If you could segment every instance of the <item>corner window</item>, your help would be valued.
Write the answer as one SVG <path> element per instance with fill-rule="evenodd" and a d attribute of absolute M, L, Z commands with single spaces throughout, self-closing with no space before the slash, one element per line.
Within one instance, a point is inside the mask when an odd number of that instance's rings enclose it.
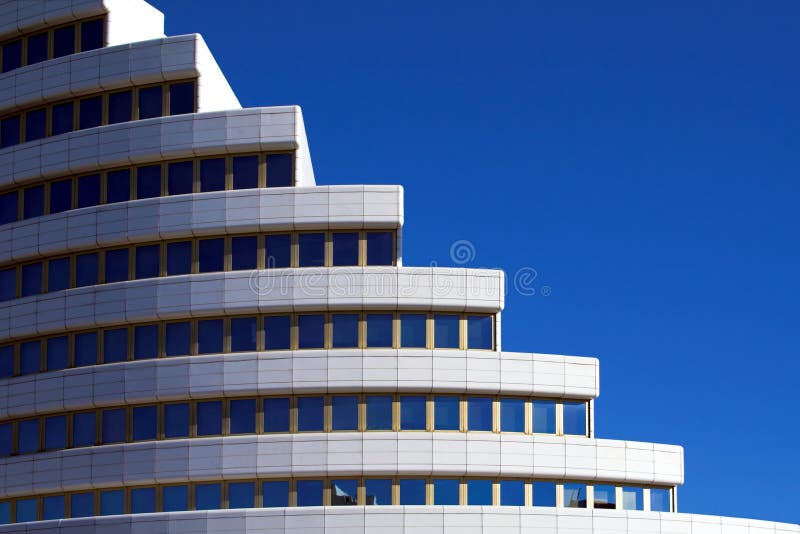
<path fill-rule="evenodd" d="M 186 114 L 195 112 L 195 82 L 188 82 L 174 83 L 169 85 L 169 95 L 170 115 L 175 115 Z"/>
<path fill-rule="evenodd" d="M 88 21 L 81 23 L 81 51 L 87 51 L 102 48 L 104 44 L 104 19 L 98 19 L 96 20 Z"/>
<path fill-rule="evenodd" d="M 650 489 L 650 510 L 657 512 L 671 512 L 671 490 L 667 489 Z"/>
<path fill-rule="evenodd" d="M 467 340 L 469 349 L 476 349 L 493 350 L 493 316 L 467 316 Z"/>
<path fill-rule="evenodd" d="M 289 187 L 293 186 L 293 168 L 294 162 L 293 154 L 271 154 L 266 157 L 267 173 L 267 187 Z"/>
<path fill-rule="evenodd" d="M 586 435 L 586 402 L 563 402 L 563 420 L 564 434 L 573 435 Z"/>
<path fill-rule="evenodd" d="M 388 265 L 392 265 L 394 258 L 394 232 L 367 232 L 367 265 L 373 266 Z"/>

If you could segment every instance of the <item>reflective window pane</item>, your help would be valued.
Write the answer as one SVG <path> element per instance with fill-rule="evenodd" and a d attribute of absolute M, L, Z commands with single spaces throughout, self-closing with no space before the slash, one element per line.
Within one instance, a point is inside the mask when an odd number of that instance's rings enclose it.
<path fill-rule="evenodd" d="M 438 314 L 434 316 L 434 346 L 437 348 L 459 348 L 459 328 L 460 318 L 456 315 L 448 315 Z"/>
<path fill-rule="evenodd" d="M 586 402 L 563 402 L 563 425 L 565 434 L 576 435 L 586 435 Z"/>
<path fill-rule="evenodd" d="M 586 484 L 578 483 L 564 483 L 563 487 L 564 495 L 564 506 L 568 508 L 587 508 L 587 489 Z"/>
<path fill-rule="evenodd" d="M 157 243 L 156 245 L 149 245 L 139 246 L 135 248 L 135 279 L 145 279 L 159 276 L 160 247 Z"/>
<path fill-rule="evenodd" d="M 21 270 L 21 297 L 37 295 L 42 293 L 42 273 L 43 267 L 42 263 L 35 263 L 33 264 L 24 265 Z"/>
<path fill-rule="evenodd" d="M 0 121 L 0 148 L 4 148 L 16 145 L 20 143 L 21 136 L 20 133 L 20 128 L 21 120 L 19 115 L 5 118 Z"/>
<path fill-rule="evenodd" d="M 491 350 L 493 347 L 493 316 L 467 316 L 467 325 L 468 349 L 480 349 Z"/>
<path fill-rule="evenodd" d="M 41 341 L 35 341 L 24 342 L 20 346 L 20 374 L 23 375 L 37 373 L 41 372 Z"/>
<path fill-rule="evenodd" d="M 132 117 L 132 91 L 122 91 L 109 94 L 108 101 L 108 123 L 113 124 L 130 121 Z"/>
<path fill-rule="evenodd" d="M 191 113 L 195 113 L 195 82 L 188 82 L 174 83 L 169 85 L 169 95 L 170 115 L 175 115 Z"/>
<path fill-rule="evenodd" d="M 542 433 L 555 434 L 556 430 L 556 405 L 555 401 L 539 400 L 532 400 L 532 429 L 534 433 Z"/>
<path fill-rule="evenodd" d="M 84 129 L 96 127 L 102 125 L 102 97 L 97 96 L 80 100 L 79 105 L 79 129 Z"/>
<path fill-rule="evenodd" d="M 467 488 L 467 505 L 474 505 L 491 506 L 493 503 L 493 485 L 491 480 L 480 479 L 478 480 L 468 480 L 466 484 Z"/>
<path fill-rule="evenodd" d="M 401 505 L 426 505 L 426 484 L 424 479 L 399 479 L 399 497 Z"/>
<path fill-rule="evenodd" d="M 319 480 L 299 480 L 296 482 L 297 502 L 297 506 L 301 507 L 308 506 L 321 506 L 323 503 L 323 481 Z"/>
<path fill-rule="evenodd" d="M 81 35 L 80 39 L 81 43 L 81 51 L 87 51 L 102 48 L 104 44 L 104 19 L 96 19 L 98 20 L 89 21 L 81 23 Z"/>
<path fill-rule="evenodd" d="M 459 483 L 458 479 L 433 479 L 433 505 L 459 505 Z"/>
<path fill-rule="evenodd" d="M 290 427 L 290 400 L 287 398 L 267 398 L 263 400 L 264 422 L 264 432 L 288 432 Z"/>
<path fill-rule="evenodd" d="M 253 508 L 255 505 L 255 483 L 251 482 L 233 482 L 228 484 L 228 498 L 229 504 L 228 508 L 232 509 Z"/>
<path fill-rule="evenodd" d="M 27 65 L 35 64 L 44 61 L 48 59 L 48 43 L 49 41 L 47 32 L 44 32 L 28 37 L 27 42 Z"/>
<path fill-rule="evenodd" d="M 365 504 L 369 506 L 375 505 L 379 505 L 383 506 L 392 504 L 392 479 L 365 479 L 365 494 L 366 500 Z"/>
<path fill-rule="evenodd" d="M 200 192 L 220 191 L 225 189 L 225 158 L 215 158 L 213 159 L 205 159 L 200 161 Z"/>
<path fill-rule="evenodd" d="M 506 398 L 500 399 L 500 421 L 501 431 L 506 432 L 524 432 L 525 428 L 524 400 L 520 399 Z"/>
<path fill-rule="evenodd" d="M 121 170 L 111 171 L 106 174 L 106 200 L 108 204 L 122 202 L 130 200 L 130 183 L 131 178 L 129 169 L 123 169 Z"/>
<path fill-rule="evenodd" d="M 165 330 L 165 354 L 167 357 L 176 356 L 182 356 L 189 355 L 191 351 L 191 323 L 187 321 L 183 322 L 167 323 Z"/>
<path fill-rule="evenodd" d="M 45 429 L 44 446 L 45 450 L 56 450 L 66 448 L 67 444 L 67 418 L 63 415 L 58 416 L 46 417 L 44 424 Z"/>
<path fill-rule="evenodd" d="M 100 174 L 93 174 L 91 175 L 83 176 L 78 178 L 78 187 L 77 208 L 81 208 L 95 206 L 100 203 Z"/>
<path fill-rule="evenodd" d="M 139 114 L 139 119 L 145 119 L 159 117 L 163 116 L 162 93 L 162 86 L 154 86 L 141 89 L 139 89 L 139 102 L 138 106 Z"/>
<path fill-rule="evenodd" d="M 105 283 L 112 283 L 122 281 L 127 281 L 129 276 L 129 251 L 126 247 L 122 249 L 110 250 L 105 253 Z"/>
<path fill-rule="evenodd" d="M 324 418 L 324 397 L 297 397 L 297 403 L 298 425 L 298 431 L 322 431 Z"/>
<path fill-rule="evenodd" d="M 58 258 L 60 259 L 50 260 L 48 266 L 48 292 L 60 291 L 61 290 L 68 289 L 70 285 L 70 258 Z"/>
<path fill-rule="evenodd" d="M 22 40 L 17 40 L 3 45 L 2 56 L 2 72 L 8 72 L 22 66 Z"/>
<path fill-rule="evenodd" d="M 158 325 L 139 325 L 134 328 L 134 347 L 133 360 L 152 359 L 158 357 Z"/>
<path fill-rule="evenodd" d="M 293 154 L 271 154 L 266 156 L 267 172 L 267 187 L 288 187 L 293 186 L 293 169 L 294 161 Z"/>
<path fill-rule="evenodd" d="M 230 434 L 250 434 L 255 433 L 256 409 L 256 401 L 253 399 L 236 399 L 230 401 Z"/>
<path fill-rule="evenodd" d="M 335 431 L 353 431 L 358 430 L 358 405 L 359 398 L 356 396 L 334 396 L 331 398 L 332 408 L 332 429 Z"/>
<path fill-rule="evenodd" d="M 5 224 L 15 222 L 18 217 L 18 192 L 11 192 L 0 195 L 0 224 Z"/>
<path fill-rule="evenodd" d="M 53 38 L 53 57 L 57 58 L 69 55 L 75 53 L 75 25 L 69 25 L 55 30 Z"/>
<path fill-rule="evenodd" d="M 13 449 L 12 428 L 12 423 L 4 423 L 0 425 L 0 457 L 6 457 L 11 455 Z"/>
<path fill-rule="evenodd" d="M 173 242 L 166 245 L 167 264 L 166 269 L 168 276 L 190 274 L 192 265 L 192 245 L 191 241 L 184 241 L 180 242 Z"/>
<path fill-rule="evenodd" d="M 325 233 L 303 233 L 298 236 L 299 250 L 299 267 L 318 267 L 324 265 Z"/>
<path fill-rule="evenodd" d="M 188 490 L 188 486 L 184 485 L 177 486 L 167 486 L 162 489 L 162 511 L 167 512 L 184 511 L 188 510 L 188 500 L 189 495 Z"/>
<path fill-rule="evenodd" d="M 291 234 L 277 234 L 275 235 L 269 235 L 265 237 L 266 261 L 266 268 L 283 268 L 290 267 L 291 263 Z"/>
<path fill-rule="evenodd" d="M 0 270 L 0 301 L 7 301 L 16 298 L 16 268 L 12 268 L 8 269 Z"/>
<path fill-rule="evenodd" d="M 333 480 L 330 482 L 331 498 L 331 506 L 351 506 L 357 504 L 357 493 L 358 481 L 354 479 L 343 479 L 341 480 Z"/>
<path fill-rule="evenodd" d="M 434 399 L 434 428 L 437 430 L 459 430 L 460 426 L 460 401 L 458 397 L 452 396 L 436 396 Z"/>
<path fill-rule="evenodd" d="M 75 266 L 76 271 L 75 276 L 76 278 L 75 287 L 81 287 L 98 284 L 99 264 L 98 253 L 90 253 L 88 254 L 82 254 L 77 256 Z"/>
<path fill-rule="evenodd" d="M 366 314 L 366 325 L 367 347 L 391 347 L 393 344 L 393 314 Z"/>
<path fill-rule="evenodd" d="M 16 522 L 19 523 L 37 521 L 37 498 L 27 498 L 25 499 L 18 499 L 16 502 Z"/>
<path fill-rule="evenodd" d="M 224 239 L 220 238 L 216 239 L 204 239 L 199 241 L 199 273 L 223 271 L 224 266 Z"/>
<path fill-rule="evenodd" d="M 223 320 L 219 319 L 213 319 L 209 320 L 202 320 L 198 322 L 198 354 L 222 353 L 223 349 L 223 339 L 224 335 L 223 326 Z"/>
<path fill-rule="evenodd" d="M 492 421 L 493 403 L 491 398 L 485 397 L 469 397 L 467 400 L 467 426 L 469 431 L 492 431 L 493 427 Z"/>
<path fill-rule="evenodd" d="M 616 487 L 609 485 L 594 485 L 594 508 L 599 509 L 616 509 Z"/>
<path fill-rule="evenodd" d="M 668 489 L 650 489 L 650 510 L 658 512 L 671 512 L 671 491 Z"/>
<path fill-rule="evenodd" d="M 213 510 L 220 509 L 222 504 L 222 491 L 221 484 L 217 483 L 208 483 L 204 484 L 197 484 L 195 487 L 195 510 Z"/>
<path fill-rule="evenodd" d="M 426 430 L 426 398 L 423 396 L 400 396 L 400 428 L 403 430 Z"/>
<path fill-rule="evenodd" d="M 367 232 L 367 265 L 392 265 L 394 253 L 394 232 Z"/>
<path fill-rule="evenodd" d="M 136 187 L 137 199 L 153 198 L 161 195 L 161 165 L 150 165 L 137 168 Z"/>
<path fill-rule="evenodd" d="M 325 319 L 324 315 L 298 315 L 298 347 L 302 349 L 324 348 L 324 327 Z"/>
<path fill-rule="evenodd" d="M 90 492 L 83 493 L 79 493 L 70 495 L 70 517 L 75 518 L 86 517 L 90 517 L 94 515 L 94 494 Z"/>
<path fill-rule="evenodd" d="M 267 508 L 274 507 L 288 507 L 288 502 L 289 486 L 287 481 L 269 481 L 262 483 L 262 495 L 263 507 Z"/>
<path fill-rule="evenodd" d="M 23 218 L 27 219 L 40 216 L 44 214 L 44 186 L 36 186 L 25 189 L 23 193 Z"/>
<path fill-rule="evenodd" d="M 72 209 L 72 179 L 67 179 L 54 182 L 50 185 L 50 213 L 53 214 L 63 212 Z"/>
<path fill-rule="evenodd" d="M 73 130 L 74 113 L 74 106 L 72 102 L 68 102 L 57 105 L 54 105 L 52 109 L 51 120 L 51 129 L 52 135 L 57 135 L 70 132 Z"/>
<path fill-rule="evenodd" d="M 25 114 L 26 120 L 25 124 L 26 136 L 26 141 L 32 141 L 44 138 L 46 135 L 46 131 L 47 113 L 46 109 L 38 109 L 40 110 L 30 111 Z"/>
<path fill-rule="evenodd" d="M 401 338 L 401 347 L 406 348 L 422 348 L 426 347 L 426 314 L 401 314 L 400 317 L 401 330 L 400 334 Z"/>
<path fill-rule="evenodd" d="M 2 501 L 0 504 L 0 525 L 5 525 L 11 523 L 11 501 Z"/>
<path fill-rule="evenodd" d="M 223 406 L 221 401 L 206 401 L 197 403 L 197 436 L 222 435 L 222 418 Z"/>
<path fill-rule="evenodd" d="M 57 495 L 55 496 L 51 496 L 43 497 L 42 502 L 43 509 L 42 512 L 42 520 L 50 520 L 63 519 L 65 516 L 65 497 L 62 495 Z"/>
<path fill-rule="evenodd" d="M 14 354 L 15 352 L 14 345 L 8 345 L 4 346 L 0 346 L 0 378 L 5 378 L 13 376 L 15 363 L 14 362 Z"/>
<path fill-rule="evenodd" d="M 622 508 L 626 510 L 632 510 L 643 511 L 643 488 L 633 487 L 622 487 Z"/>
<path fill-rule="evenodd" d="M 233 189 L 249 189 L 258 187 L 258 156 L 240 156 L 233 158 Z"/>
<path fill-rule="evenodd" d="M 233 237 L 231 241 L 231 266 L 232 270 L 248 270 L 257 268 L 258 248 L 258 238 L 255 236 L 244 236 L 240 237 Z"/>
<path fill-rule="evenodd" d="M 120 409 L 113 409 L 103 410 L 102 415 L 102 443 L 106 444 L 126 442 L 126 409 Z"/>
<path fill-rule="evenodd" d="M 132 431 L 132 437 L 133 441 L 153 440 L 157 437 L 157 406 L 140 406 L 133 408 Z"/>
<path fill-rule="evenodd" d="M 358 332 L 359 314 L 332 314 L 332 348 L 349 348 L 358 347 Z"/>
<path fill-rule="evenodd" d="M 520 480 L 502 480 L 500 483 L 500 505 L 505 506 L 525 506 L 525 491 L 524 482 Z"/>
<path fill-rule="evenodd" d="M 167 167 L 167 190 L 169 195 L 189 194 L 193 192 L 193 161 L 182 161 L 178 162 L 169 163 Z"/>
<path fill-rule="evenodd" d="M 31 419 L 18 422 L 17 427 L 18 434 L 17 439 L 17 452 L 21 454 L 39 452 L 39 419 Z"/>
<path fill-rule="evenodd" d="M 533 506 L 556 507 L 556 484 L 553 482 L 544 482 L 534 481 L 532 485 L 532 492 Z M 584 493 L 584 501 L 585 499 L 585 491 Z"/>
<path fill-rule="evenodd" d="M 366 397 L 366 430 L 392 430 L 392 396 L 370 395 Z"/>
<path fill-rule="evenodd" d="M 336 232 L 332 234 L 333 256 L 333 266 L 349 266 L 358 265 L 359 247 L 359 236 L 358 232 Z"/>
<path fill-rule="evenodd" d="M 96 416 L 95 412 L 74 413 L 73 420 L 72 444 L 75 447 L 91 446 L 95 444 L 96 422 Z"/>
<path fill-rule="evenodd" d="M 190 412 L 188 403 L 179 403 L 175 404 L 168 404 L 164 406 L 164 438 L 184 438 L 189 436 L 190 428 Z"/>
<path fill-rule="evenodd" d="M 156 512 L 156 489 L 152 487 L 146 487 L 144 488 L 133 488 L 130 493 L 131 507 L 131 513 L 135 514 L 146 513 L 152 513 Z"/>
<path fill-rule="evenodd" d="M 282 316 L 268 316 L 264 318 L 265 342 L 265 350 L 276 350 L 289 349 L 290 345 L 291 317 L 287 315 Z"/>
<path fill-rule="evenodd" d="M 257 346 L 256 332 L 257 326 L 257 322 L 255 317 L 246 317 L 244 318 L 232 318 L 230 321 L 231 352 L 252 351 L 256 350 Z"/>

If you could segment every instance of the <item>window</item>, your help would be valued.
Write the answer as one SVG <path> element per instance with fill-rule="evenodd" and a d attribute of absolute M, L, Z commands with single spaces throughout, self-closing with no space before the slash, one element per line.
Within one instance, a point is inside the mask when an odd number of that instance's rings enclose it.
<path fill-rule="evenodd" d="M 467 345 L 469 349 L 480 349 L 491 350 L 493 347 L 493 316 L 467 316 L 467 333 L 468 343 Z"/>
<path fill-rule="evenodd" d="M 287 481 L 268 481 L 262 483 L 262 495 L 263 507 L 267 508 L 276 507 L 288 507 L 288 501 L 289 485 Z"/>
<path fill-rule="evenodd" d="M 224 158 L 216 158 L 212 159 L 205 159 L 200 161 L 200 192 L 220 191 L 225 189 L 225 168 L 226 164 Z"/>
<path fill-rule="evenodd" d="M 137 199 L 153 198 L 161 195 L 161 165 L 150 165 L 137 168 L 137 179 L 136 183 Z"/>
<path fill-rule="evenodd" d="M 458 479 L 433 479 L 433 505 L 459 505 L 459 483 Z"/>
<path fill-rule="evenodd" d="M 587 508 L 587 489 L 586 484 L 578 483 L 566 483 L 563 485 L 564 497 L 564 506 L 568 508 Z"/>
<path fill-rule="evenodd" d="M 132 91 L 122 91 L 109 94 L 108 99 L 108 124 L 115 124 L 130 121 L 132 118 Z"/>
<path fill-rule="evenodd" d="M 21 122 L 20 115 L 15 115 L 17 116 L 8 117 L 0 121 L 0 148 L 4 148 L 16 145 L 20 143 L 20 126 Z"/>
<path fill-rule="evenodd" d="M 331 506 L 340 506 L 357 505 L 357 494 L 358 480 L 347 479 L 345 480 L 333 480 L 330 482 L 331 496 Z"/>
<path fill-rule="evenodd" d="M 153 487 L 147 487 L 143 488 L 133 488 L 130 492 L 131 508 L 130 510 L 132 514 L 151 513 L 156 512 L 156 489 Z"/>
<path fill-rule="evenodd" d="M 500 505 L 505 506 L 525 506 L 525 486 L 523 481 L 519 480 L 502 480 L 499 485 L 500 487 Z"/>
<path fill-rule="evenodd" d="M 188 486 L 184 485 L 177 485 L 175 486 L 167 486 L 162 489 L 162 512 L 188 511 L 188 501 L 189 499 Z"/>
<path fill-rule="evenodd" d="M 297 317 L 298 323 L 298 347 L 302 349 L 324 348 L 324 327 L 325 319 L 324 315 L 300 315 Z"/>
<path fill-rule="evenodd" d="M 69 55 L 75 53 L 75 38 L 76 34 L 74 25 L 70 25 L 54 30 L 53 39 L 53 57 L 57 58 Z"/>
<path fill-rule="evenodd" d="M 356 232 L 336 232 L 332 234 L 333 255 L 332 262 L 333 266 L 351 266 L 358 265 L 359 249 L 359 234 Z"/>
<path fill-rule="evenodd" d="M 130 200 L 130 181 L 131 177 L 129 169 L 120 169 L 122 170 L 110 171 L 106 174 L 106 201 L 108 204 L 120 202 L 125 202 Z"/>
<path fill-rule="evenodd" d="M 132 441 L 154 440 L 157 436 L 157 408 L 154 406 L 139 406 L 132 409 L 133 414 L 132 421 Z"/>
<path fill-rule="evenodd" d="M 222 435 L 222 401 L 206 401 L 197 403 L 197 436 Z"/>
<path fill-rule="evenodd" d="M 173 404 L 168 404 L 164 406 L 164 438 L 182 438 L 189 437 L 190 427 L 190 412 L 188 403 L 177 403 Z"/>
<path fill-rule="evenodd" d="M 349 348 L 358 347 L 358 330 L 359 316 L 356 314 L 332 314 L 332 348 Z"/>
<path fill-rule="evenodd" d="M 181 322 L 167 323 L 165 330 L 165 354 L 167 357 L 188 355 L 191 351 L 191 323 L 187 321 Z"/>
<path fill-rule="evenodd" d="M 251 508 L 255 507 L 255 484 L 251 482 L 233 482 L 228 484 L 228 499 L 229 503 L 228 508 L 233 509 Z"/>
<path fill-rule="evenodd" d="M 24 265 L 21 270 L 21 297 L 37 295 L 42 293 L 42 263 L 35 263 L 33 264 Z"/>
<path fill-rule="evenodd" d="M 245 236 L 241 237 L 233 237 L 231 240 L 231 270 L 248 270 L 257 268 L 258 250 L 258 238 L 255 236 Z"/>
<path fill-rule="evenodd" d="M 320 480 L 296 480 L 297 507 L 312 506 L 321 506 L 323 503 L 323 482 Z"/>
<path fill-rule="evenodd" d="M 255 317 L 248 317 L 244 318 L 233 318 L 230 320 L 231 330 L 230 336 L 231 340 L 231 352 L 253 351 L 257 349 L 256 330 L 257 326 Z"/>
<path fill-rule="evenodd" d="M 233 189 L 249 189 L 258 187 L 258 174 L 259 156 L 241 156 L 233 158 Z"/>
<path fill-rule="evenodd" d="M 23 375 L 37 373 L 41 370 L 41 341 L 31 341 L 20 344 L 20 374 Z"/>
<path fill-rule="evenodd" d="M 365 494 L 366 500 L 365 504 L 370 506 L 375 505 L 392 505 L 392 479 L 365 479 Z"/>
<path fill-rule="evenodd" d="M 25 126 L 26 134 L 26 141 L 33 141 L 46 137 L 47 110 L 45 108 L 31 111 L 30 111 L 25 114 L 26 120 Z"/>
<path fill-rule="evenodd" d="M 268 398 L 264 400 L 264 432 L 288 432 L 290 428 L 289 424 L 290 410 L 290 402 L 288 398 Z"/>
<path fill-rule="evenodd" d="M 194 82 L 182 82 L 180 83 L 174 83 L 169 85 L 170 115 L 175 115 L 191 113 L 195 113 L 195 86 Z"/>
<path fill-rule="evenodd" d="M 458 397 L 452 396 L 436 396 L 434 399 L 434 428 L 437 430 L 459 430 L 460 426 L 460 402 Z"/>
<path fill-rule="evenodd" d="M 504 398 L 500 400 L 500 415 L 501 431 L 506 432 L 525 432 L 524 399 Z"/>
<path fill-rule="evenodd" d="M 256 401 L 252 399 L 237 399 L 230 401 L 230 434 L 250 434 L 255 433 L 256 407 Z"/>
<path fill-rule="evenodd" d="M 223 320 L 219 319 L 212 319 L 208 320 L 202 320 L 198 322 L 198 354 L 222 353 L 223 349 L 223 339 L 224 335 L 223 328 Z"/>
<path fill-rule="evenodd" d="M 13 449 L 12 434 L 12 423 L 5 423 L 0 425 L 0 457 L 6 457 L 11 455 Z"/>
<path fill-rule="evenodd" d="M 480 479 L 478 480 L 468 480 L 466 484 L 467 488 L 467 505 L 480 505 L 491 506 L 493 503 L 493 487 L 492 480 Z"/>
<path fill-rule="evenodd" d="M 27 219 L 40 216 L 44 214 L 44 186 L 37 186 L 24 189 L 23 218 Z"/>
<path fill-rule="evenodd" d="M 116 329 L 108 329 L 104 331 L 103 356 L 103 363 L 109 363 L 122 362 L 127 360 L 127 351 L 128 333 L 127 328 L 118 328 Z"/>
<path fill-rule="evenodd" d="M 586 403 L 582 402 L 563 402 L 563 420 L 564 434 L 575 435 L 586 435 Z"/>
<path fill-rule="evenodd" d="M 97 96 L 80 100 L 79 105 L 79 129 L 86 129 L 96 127 L 102 124 L 102 96 Z"/>
<path fill-rule="evenodd" d="M 0 525 L 11 524 L 11 501 L 2 501 L 0 504 Z"/>
<path fill-rule="evenodd" d="M 298 425 L 298 431 L 322 431 L 324 418 L 324 397 L 297 397 L 297 403 Z"/>
<path fill-rule="evenodd" d="M 3 46 L 2 57 L 2 72 L 8 72 L 22 66 L 22 40 L 18 40 L 6 44 Z"/>
<path fill-rule="evenodd" d="M 393 242 L 394 236 L 394 232 L 368 232 L 366 236 L 367 242 L 367 265 L 392 265 L 394 257 L 394 246 Z"/>
<path fill-rule="evenodd" d="M 159 117 L 163 116 L 162 96 L 163 92 L 162 86 L 156 86 L 139 89 L 139 119 L 145 119 Z"/>
<path fill-rule="evenodd" d="M 48 451 L 66 448 L 67 444 L 67 421 L 66 416 L 54 416 L 45 418 L 44 422 L 45 432 L 45 440 L 44 449 Z"/>
<path fill-rule="evenodd" d="M 158 325 L 139 325 L 134 327 L 134 343 L 133 360 L 153 359 L 158 357 Z"/>
<path fill-rule="evenodd" d="M 657 512 L 671 512 L 671 491 L 668 489 L 650 489 L 650 510 Z"/>
<path fill-rule="evenodd" d="M 160 245 L 147 245 L 135 247 L 135 279 L 145 279 L 159 276 Z"/>
<path fill-rule="evenodd" d="M 392 430 L 392 396 L 371 395 L 366 397 L 366 430 Z"/>
<path fill-rule="evenodd" d="M 103 444 L 120 443 L 126 441 L 126 409 L 109 409 L 102 412 L 102 426 L 101 431 Z"/>
<path fill-rule="evenodd" d="M 180 242 L 167 243 L 167 266 L 166 271 L 168 276 L 190 274 L 192 262 L 192 245 L 191 241 L 184 241 Z"/>
<path fill-rule="evenodd" d="M 534 481 L 532 485 L 532 490 L 533 506 L 556 507 L 556 484 L 553 482 L 544 482 Z M 584 493 L 584 500 L 585 498 L 585 491 Z"/>
<path fill-rule="evenodd" d="M 54 496 L 47 496 L 42 499 L 42 520 L 50 520 L 63 519 L 65 516 L 65 497 L 62 495 L 58 495 Z"/>
<path fill-rule="evenodd" d="M 594 508 L 599 509 L 616 509 L 616 487 L 609 485 L 594 485 Z"/>
<path fill-rule="evenodd" d="M 265 237 L 266 259 L 266 268 L 281 268 L 290 267 L 291 263 L 291 234 L 278 234 L 276 235 L 268 235 Z"/>
<path fill-rule="evenodd" d="M 195 487 L 195 510 L 213 510 L 221 508 L 222 500 L 222 491 L 221 484 L 217 483 L 207 483 L 203 484 L 197 484 Z"/>
<path fill-rule="evenodd" d="M 75 278 L 76 282 L 74 286 L 79 287 L 94 285 L 98 283 L 98 253 L 89 253 L 76 256 L 76 271 Z"/>
<path fill-rule="evenodd" d="M 643 489 L 636 487 L 622 487 L 622 508 L 626 510 L 632 510 L 643 511 Z M 595 504 L 597 501 L 596 496 L 595 498 Z"/>
<path fill-rule="evenodd" d="M 51 131 L 52 135 L 57 135 L 70 132 L 73 130 L 74 111 L 74 106 L 73 102 L 67 102 L 53 106 L 51 114 Z"/>
<path fill-rule="evenodd" d="M 271 154 L 266 157 L 267 173 L 267 187 L 288 187 L 293 186 L 293 154 Z"/>
<path fill-rule="evenodd" d="M 400 396 L 400 428 L 403 430 L 426 430 L 426 398 L 423 396 Z"/>
<path fill-rule="evenodd" d="M 18 211 L 18 193 L 15 191 L 0 195 L 0 224 L 5 224 L 17 221 Z"/>
<path fill-rule="evenodd" d="M 392 314 L 366 314 L 366 325 L 367 347 L 392 347 L 393 343 L 393 318 Z"/>
<path fill-rule="evenodd" d="M 81 51 L 87 51 L 102 48 L 104 44 L 104 19 L 98 19 L 96 20 L 88 21 L 81 23 Z"/>
<path fill-rule="evenodd" d="M 168 179 L 167 183 L 168 195 L 172 195 L 189 194 L 193 192 L 193 161 L 182 161 L 168 164 Z"/>
<path fill-rule="evenodd" d="M 358 408 L 359 400 L 357 396 L 333 396 L 331 400 L 332 406 L 332 430 L 337 431 L 353 431 L 358 430 Z"/>
<path fill-rule="evenodd" d="M 492 407 L 493 403 L 491 398 L 485 397 L 469 397 L 467 400 L 467 428 L 471 431 L 492 431 Z"/>
<path fill-rule="evenodd" d="M 18 499 L 16 502 L 16 523 L 37 521 L 37 498 L 28 498 L 26 499 Z"/>
<path fill-rule="evenodd" d="M 48 60 L 48 32 L 44 32 L 28 37 L 27 42 L 27 65 L 31 65 Z"/>
<path fill-rule="evenodd" d="M 199 241 L 199 272 L 202 273 L 224 271 L 224 238 L 218 238 L 216 239 L 203 239 Z"/>
<path fill-rule="evenodd" d="M 29 420 L 20 421 L 17 425 L 18 434 L 17 441 L 17 452 L 21 454 L 39 452 L 39 419 L 31 419 Z"/>
<path fill-rule="evenodd" d="M 14 345 L 8 345 L 4 346 L 0 346 L 0 378 L 6 378 L 14 375 L 14 351 L 15 353 Z"/>
<path fill-rule="evenodd" d="M 287 315 L 279 316 L 268 316 L 264 318 L 265 340 L 265 350 L 274 350 L 289 349 L 290 345 L 291 317 Z"/>
<path fill-rule="evenodd" d="M 556 405 L 555 401 L 539 400 L 532 400 L 532 431 L 536 433 L 556 434 Z"/>
<path fill-rule="evenodd" d="M 78 179 L 78 187 L 77 208 L 95 206 L 100 204 L 100 174 L 92 174 L 94 175 L 83 176 Z"/>
<path fill-rule="evenodd" d="M 70 495 L 70 517 L 75 518 L 86 517 L 90 517 L 94 515 L 94 494 L 90 492 L 83 493 L 79 493 Z"/>
<path fill-rule="evenodd" d="M 72 209 L 72 179 L 67 179 L 54 182 L 50 185 L 50 213 L 53 214 L 63 212 Z"/>
<path fill-rule="evenodd" d="M 74 414 L 73 419 L 72 446 L 75 447 L 92 446 L 95 444 L 96 422 L 96 417 L 95 412 L 83 412 Z"/>
<path fill-rule="evenodd" d="M 426 347 L 426 314 L 400 314 L 401 336 L 401 347 L 406 348 L 422 348 Z"/>
<path fill-rule="evenodd" d="M 16 298 L 16 268 L 11 268 L 0 271 L 0 301 L 7 301 Z"/>
<path fill-rule="evenodd" d="M 399 493 L 400 505 L 426 505 L 426 484 L 424 479 L 399 479 Z"/>
<path fill-rule="evenodd" d="M 50 260 L 48 266 L 48 292 L 60 291 L 61 290 L 68 289 L 70 285 L 70 258 L 59 258 L 61 259 Z"/>
<path fill-rule="evenodd" d="M 105 254 L 105 283 L 111 283 L 128 280 L 129 276 L 129 252 L 127 248 L 108 251 Z"/>
<path fill-rule="evenodd" d="M 434 316 L 434 343 L 436 348 L 459 348 L 459 327 L 460 317 L 457 315 L 444 315 L 438 314 Z"/>
<path fill-rule="evenodd" d="M 324 265 L 325 233 L 303 233 L 298 236 L 299 250 L 299 267 L 320 267 Z"/>

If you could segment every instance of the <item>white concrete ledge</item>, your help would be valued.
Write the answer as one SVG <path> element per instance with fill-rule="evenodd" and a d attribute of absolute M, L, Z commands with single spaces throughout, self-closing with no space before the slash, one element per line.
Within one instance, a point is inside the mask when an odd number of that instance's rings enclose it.
<path fill-rule="evenodd" d="M 667 486 L 683 483 L 683 448 L 678 446 L 625 441 L 595 440 L 591 438 L 471 433 L 421 432 L 369 432 L 365 433 L 309 433 L 185 439 L 83 448 L 0 459 L 0 498 L 38 493 L 58 492 L 126 485 L 261 477 L 370 476 L 388 475 L 509 477 L 577 480 Z"/>

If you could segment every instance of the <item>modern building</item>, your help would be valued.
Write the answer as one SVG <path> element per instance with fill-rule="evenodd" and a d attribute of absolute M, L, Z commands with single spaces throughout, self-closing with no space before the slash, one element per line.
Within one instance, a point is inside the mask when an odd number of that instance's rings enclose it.
<path fill-rule="evenodd" d="M 593 401 L 599 394 L 598 361 L 592 358 L 501 351 L 502 271 L 402 266 L 403 189 L 396 186 L 317 186 L 299 107 L 242 108 L 200 35 L 164 37 L 163 15 L 142 0 L 8 0 L 0 4 L 0 525 L 0 533 L 332 532 L 675 533 L 800 533 L 800 526 L 677 513 L 677 488 L 683 481 L 683 450 L 679 446 L 596 439 Z"/>

